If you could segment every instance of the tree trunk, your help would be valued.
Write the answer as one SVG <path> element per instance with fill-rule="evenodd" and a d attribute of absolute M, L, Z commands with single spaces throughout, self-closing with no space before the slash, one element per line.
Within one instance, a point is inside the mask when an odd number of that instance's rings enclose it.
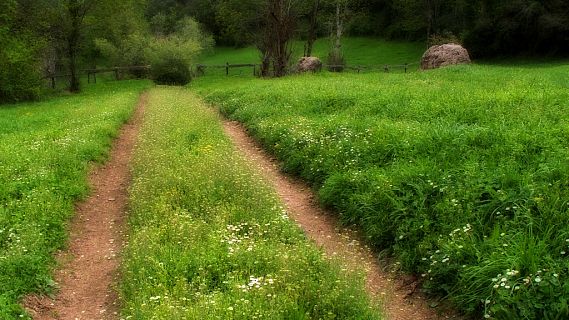
<path fill-rule="evenodd" d="M 78 61 L 79 49 L 81 38 L 81 33 L 85 16 L 95 2 L 93 1 L 67 0 L 67 10 L 66 14 L 67 24 L 65 28 L 65 39 L 67 47 L 68 63 L 69 71 L 71 76 L 69 84 L 69 91 L 75 93 L 80 91 L 80 81 L 78 73 Z"/>
<path fill-rule="evenodd" d="M 313 45 L 317 38 L 318 19 L 318 15 L 320 3 L 320 0 L 315 0 L 313 8 L 311 12 L 311 17 L 310 21 L 309 32 L 307 41 L 305 45 L 304 56 L 308 57 L 312 56 Z"/>
<path fill-rule="evenodd" d="M 336 31 L 335 44 L 334 48 L 337 54 L 341 52 L 341 38 L 343 34 L 343 25 L 340 13 L 341 13 L 341 8 L 340 1 L 338 1 L 336 7 Z"/>
<path fill-rule="evenodd" d="M 75 93 L 80 91 L 80 83 L 79 78 L 77 72 L 77 53 L 79 37 L 78 36 L 78 30 L 74 28 L 71 32 L 68 38 L 68 52 L 69 66 L 70 76 L 69 91 Z"/>

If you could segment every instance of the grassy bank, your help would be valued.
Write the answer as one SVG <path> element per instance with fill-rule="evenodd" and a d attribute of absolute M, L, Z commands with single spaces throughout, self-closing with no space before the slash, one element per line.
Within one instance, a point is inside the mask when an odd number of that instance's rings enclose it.
<path fill-rule="evenodd" d="M 131 203 L 129 243 L 125 250 L 121 290 L 124 306 L 122 315 L 126 319 L 378 319 L 377 314 L 370 309 L 359 278 L 349 278 L 329 262 L 305 238 L 300 230 L 288 219 L 276 197 L 236 154 L 228 138 L 224 136 L 217 116 L 209 110 L 188 90 L 176 88 L 159 88 L 151 92 L 139 144 L 134 161 L 134 181 L 131 190 Z"/>
<path fill-rule="evenodd" d="M 207 101 L 220 107 L 225 114 L 246 124 L 257 139 L 282 160 L 284 170 L 300 175 L 314 185 L 324 205 L 335 208 L 345 223 L 358 225 L 377 250 L 387 250 L 396 256 L 404 269 L 421 275 L 426 288 L 455 302 L 458 308 L 470 314 L 499 319 L 551 319 L 568 317 L 569 277 L 569 150 L 569 95 L 568 66 L 563 64 L 542 64 L 524 68 L 491 66 L 464 66 L 407 75 L 388 74 L 344 75 L 328 74 L 296 76 L 278 80 L 202 78 L 193 86 Z"/>
<path fill-rule="evenodd" d="M 381 39 L 369 38 L 348 37 L 344 39 L 342 47 L 345 58 L 348 65 L 380 66 L 386 64 L 399 64 L 419 62 L 422 55 L 426 49 L 426 45 L 421 43 L 417 43 L 386 41 Z M 214 65 L 222 65 L 228 62 L 232 64 L 249 63 L 259 63 L 260 59 L 259 53 L 255 46 L 237 49 L 224 47 L 216 47 L 213 53 L 206 54 L 200 58 L 200 63 Z M 313 55 L 319 57 L 325 61 L 330 49 L 330 39 L 320 39 L 315 42 Z M 293 49 L 292 60 L 297 61 L 303 54 L 304 42 L 296 41 L 293 44 Z"/>
<path fill-rule="evenodd" d="M 0 106 L 0 319 L 18 318 L 23 313 L 17 302 L 24 294 L 34 291 L 50 292 L 54 285 L 50 273 L 54 260 L 51 254 L 63 247 L 67 238 L 66 223 L 74 211 L 74 203 L 88 192 L 86 179 L 89 163 L 104 160 L 112 140 L 119 128 L 129 117 L 142 90 L 149 86 L 149 82 L 122 82 L 88 86 L 81 95 L 54 98 L 44 102 Z"/>

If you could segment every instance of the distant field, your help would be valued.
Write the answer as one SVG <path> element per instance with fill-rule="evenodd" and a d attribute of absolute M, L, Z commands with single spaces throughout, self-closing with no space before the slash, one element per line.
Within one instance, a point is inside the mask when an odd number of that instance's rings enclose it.
<path fill-rule="evenodd" d="M 344 223 L 358 225 L 376 250 L 387 250 L 398 258 L 402 268 L 420 274 L 430 292 L 448 297 L 460 310 L 478 317 L 501 319 L 557 319 L 569 316 L 569 63 L 527 65 L 523 67 L 486 65 L 453 67 L 434 71 L 409 74 L 335 74 L 303 75 L 274 80 L 216 77 L 198 78 L 192 87 L 229 117 L 243 122 L 255 137 L 283 161 L 283 169 L 309 180 L 318 191 L 323 204 L 336 209 Z M 368 61 L 372 55 L 365 55 L 361 61 Z"/>
<path fill-rule="evenodd" d="M 54 261 L 52 254 L 63 247 L 67 238 L 66 223 L 73 213 L 75 202 L 87 193 L 86 175 L 90 161 L 100 161 L 104 160 L 113 137 L 121 125 L 129 118 L 141 91 L 150 85 L 147 81 L 130 82 L 126 81 L 87 86 L 82 94 L 75 96 L 62 96 L 42 102 L 0 106 L 0 319 L 15 319 L 20 317 L 22 310 L 17 304 L 22 295 L 34 291 L 50 292 L 55 288 L 50 271 Z"/>
<path fill-rule="evenodd" d="M 352 65 L 369 65 L 400 64 L 418 62 L 426 49 L 426 45 L 421 43 L 395 42 L 378 39 L 368 38 L 346 38 L 343 42 L 343 48 L 347 64 Z M 255 47 L 250 47 L 238 49 L 223 47 L 216 47 L 213 54 L 206 55 L 200 58 L 199 63 L 206 64 L 220 65 L 228 62 L 233 64 L 244 63 L 258 63 L 260 59 L 258 51 Z M 328 39 L 319 39 L 315 44 L 313 55 L 321 58 L 325 60 L 328 54 L 330 47 L 330 43 Z M 304 42 L 299 41 L 295 41 L 293 47 L 293 61 L 298 59 L 303 55 Z"/>

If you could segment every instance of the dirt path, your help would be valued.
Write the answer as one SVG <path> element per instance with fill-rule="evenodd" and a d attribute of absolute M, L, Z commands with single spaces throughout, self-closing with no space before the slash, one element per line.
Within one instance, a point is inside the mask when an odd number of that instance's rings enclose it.
<path fill-rule="evenodd" d="M 130 172 L 129 163 L 138 135 L 139 128 L 142 121 L 147 95 L 143 93 L 132 118 L 121 130 L 119 136 L 114 143 L 107 163 L 94 169 L 90 175 L 91 196 L 76 207 L 76 215 L 70 226 L 70 242 L 68 250 L 57 255 L 63 269 L 56 271 L 55 279 L 60 289 L 55 299 L 44 297 L 30 296 L 25 299 L 24 305 L 35 320 L 74 320 L 118 319 L 117 297 L 113 287 L 119 262 L 117 255 L 122 245 L 123 235 L 123 227 L 128 196 L 127 191 L 130 181 Z"/>
<path fill-rule="evenodd" d="M 435 309 L 429 307 L 428 303 L 420 293 L 414 292 L 417 284 L 413 277 L 397 278 L 392 273 L 383 271 L 380 265 L 370 249 L 360 243 L 357 233 L 340 227 L 334 215 L 321 209 L 308 185 L 298 180 L 282 174 L 278 168 L 278 162 L 263 151 L 261 147 L 252 139 L 248 135 L 245 129 L 238 122 L 224 121 L 225 131 L 245 157 L 261 169 L 263 175 L 274 184 L 277 192 L 284 202 L 292 218 L 305 230 L 306 234 L 325 250 L 327 255 L 335 255 L 345 262 L 347 267 L 354 269 L 363 267 L 366 274 L 366 289 L 372 296 L 381 298 L 388 319 L 393 320 L 452 319 L 456 317 L 444 314 L 439 315 Z"/>

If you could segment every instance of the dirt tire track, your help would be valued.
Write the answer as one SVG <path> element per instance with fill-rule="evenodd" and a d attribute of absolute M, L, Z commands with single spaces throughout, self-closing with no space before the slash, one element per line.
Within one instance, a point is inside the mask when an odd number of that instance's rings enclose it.
<path fill-rule="evenodd" d="M 448 314 L 440 314 L 434 309 L 429 307 L 428 302 L 422 294 L 414 292 L 417 284 L 414 280 L 398 278 L 392 273 L 383 271 L 377 259 L 370 249 L 357 240 L 362 238 L 357 232 L 340 227 L 337 217 L 321 208 L 309 186 L 305 183 L 280 172 L 278 162 L 264 151 L 247 133 L 246 129 L 236 121 L 224 121 L 224 130 L 238 149 L 255 167 L 259 167 L 263 176 L 272 183 L 286 206 L 289 214 L 318 246 L 322 247 L 328 256 L 338 256 L 351 270 L 363 268 L 366 276 L 366 289 L 372 297 L 381 299 L 388 320 L 454 319 L 458 317 Z"/>
<path fill-rule="evenodd" d="M 104 165 L 94 168 L 89 177 L 91 194 L 87 199 L 76 206 L 76 214 L 70 226 L 70 241 L 68 250 L 58 254 L 57 259 L 62 268 L 56 271 L 55 278 L 59 290 L 54 300 L 47 297 L 29 296 L 24 299 L 24 306 L 35 320 L 74 320 L 117 319 L 118 315 L 117 294 L 113 287 L 116 280 L 119 261 L 117 256 L 121 249 L 123 240 L 123 229 L 128 198 L 128 188 L 131 178 L 129 165 L 143 118 L 144 108 L 147 101 L 147 92 L 141 96 L 133 116 L 121 129 L 118 137 L 114 142 L 109 159 Z"/>

